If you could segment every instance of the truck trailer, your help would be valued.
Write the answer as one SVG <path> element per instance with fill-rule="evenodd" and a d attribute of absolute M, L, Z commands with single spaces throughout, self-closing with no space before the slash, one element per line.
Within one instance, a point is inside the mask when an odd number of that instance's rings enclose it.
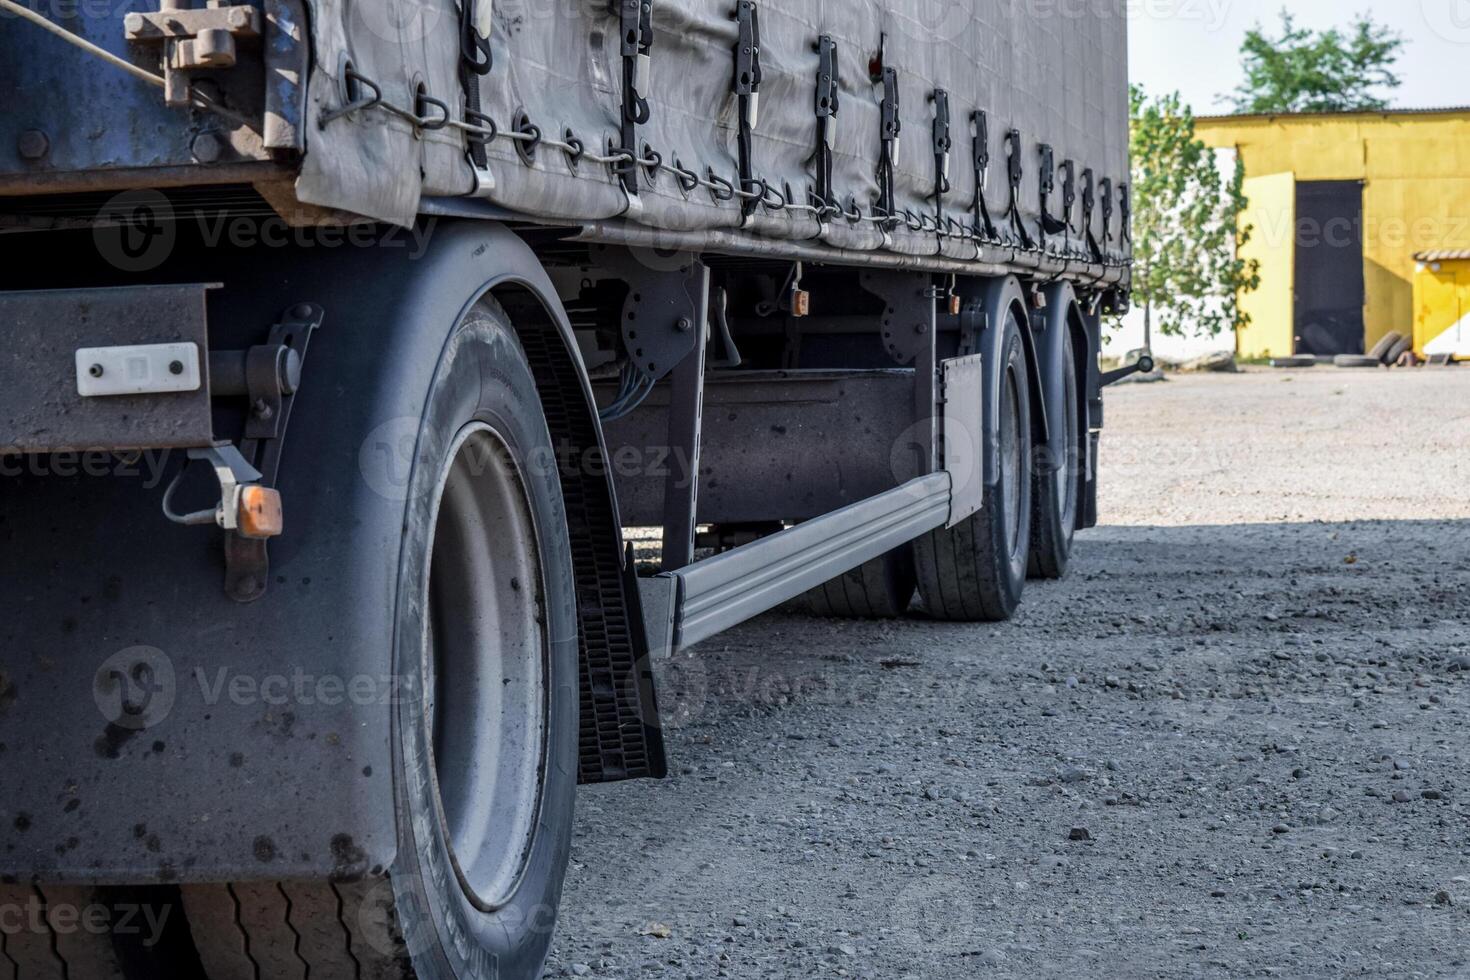
<path fill-rule="evenodd" d="M 0 978 L 538 978 L 552 940 L 579 785 L 665 776 L 655 664 L 768 610 L 799 599 L 818 615 L 878 619 L 919 607 L 934 620 L 987 623 L 1011 617 L 1029 580 L 1064 576 L 1077 531 L 1095 525 L 1103 387 L 1124 375 L 1098 370 L 1101 324 L 1126 309 L 1132 279 L 1124 3 L 955 0 L 230 0 L 50 4 L 0 1 L 0 533 Z"/>

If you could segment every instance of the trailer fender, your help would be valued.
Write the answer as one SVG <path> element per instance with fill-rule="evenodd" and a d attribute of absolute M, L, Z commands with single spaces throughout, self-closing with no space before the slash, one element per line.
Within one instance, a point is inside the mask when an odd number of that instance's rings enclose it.
<path fill-rule="evenodd" d="M 1060 423 L 1066 410 L 1063 382 L 1066 371 L 1078 375 L 1078 365 L 1075 360 L 1069 363 L 1065 355 L 1065 338 L 1070 332 L 1076 352 L 1085 352 L 1090 346 L 1074 290 L 1069 282 L 1055 282 L 1045 288 L 1046 305 L 1041 315 L 1035 318 L 1033 331 L 1039 379 L 1038 389 L 1048 419 L 1058 423 L 1050 426 L 1047 441 L 1037 443 L 1037 461 L 1045 472 L 1055 472 L 1065 464 L 1065 429 Z M 1078 376 L 1078 392 L 1085 391 L 1085 377 Z M 1085 416 L 1079 416 L 1079 428 L 1086 431 Z M 1083 472 L 1087 472 L 1086 459 L 1082 459 Z M 1060 433 L 1056 439 L 1049 438 L 1052 432 Z M 1079 400 L 1085 413 L 1085 398 Z"/>
<path fill-rule="evenodd" d="M 986 488 L 996 487 L 1001 475 L 999 424 L 1002 383 L 1001 345 L 1005 332 L 996 328 L 1007 316 L 1016 318 L 1026 345 L 1031 378 L 1033 434 L 1041 424 L 1044 433 L 1044 421 L 1036 418 L 1045 409 L 1038 396 L 1039 386 L 1036 380 L 1036 359 L 1032 345 L 1028 307 L 1023 289 L 1016 277 L 1008 277 L 986 280 L 961 280 L 955 287 L 963 300 L 978 301 L 985 313 L 987 327 L 981 335 L 980 349 L 985 365 L 983 400 L 985 415 L 984 420 L 983 471 Z"/>
<path fill-rule="evenodd" d="M 0 880 L 147 882 L 353 877 L 389 867 L 397 848 L 391 725 L 396 697 L 417 696 L 413 678 L 398 677 L 391 639 L 407 490 L 425 398 L 445 341 L 464 312 L 485 295 L 544 312 L 528 333 L 537 375 L 561 383 L 561 411 L 579 422 L 584 459 L 602 452 L 589 385 L 552 286 L 528 245 L 503 227 L 481 222 L 439 222 L 418 251 L 380 247 L 206 247 L 181 237 L 167 262 L 145 274 L 150 282 L 224 282 L 209 299 L 210 345 L 221 350 L 256 344 L 285 308 L 308 301 L 327 311 L 305 365 L 277 479 L 285 507 L 286 534 L 272 542 L 270 587 L 260 600 L 242 605 L 225 596 L 218 530 L 169 524 L 160 512 L 162 481 L 179 464 L 152 456 L 116 462 L 103 474 L 62 469 L 52 456 L 13 463 L 0 480 L 0 529 L 7 557 L 0 587 L 0 738 L 5 758 L 0 817 L 13 832 L 0 852 Z M 0 252 L 27 251 L 27 281 L 0 280 L 3 289 L 130 285 L 143 279 L 99 258 L 90 235 L 11 236 Z M 615 500 L 607 474 L 589 467 L 574 492 L 590 494 L 600 526 L 581 530 L 601 570 L 579 604 L 610 620 L 629 618 Z M 661 775 L 662 756 L 608 745 L 598 756 L 635 775 Z M 632 684 L 619 688 L 621 720 L 651 718 L 651 689 Z M 624 631 L 611 655 L 637 662 L 643 638 Z M 202 495 L 209 485 L 190 480 L 179 495 Z M 603 773 L 584 759 L 584 776 Z"/>

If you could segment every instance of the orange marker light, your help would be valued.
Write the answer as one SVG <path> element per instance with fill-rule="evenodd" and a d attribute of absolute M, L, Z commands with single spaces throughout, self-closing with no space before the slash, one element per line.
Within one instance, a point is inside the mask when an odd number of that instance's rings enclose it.
<path fill-rule="evenodd" d="M 951 293 L 949 300 L 949 312 L 951 316 L 958 316 L 961 311 L 961 297 L 957 294 Z"/>
<path fill-rule="evenodd" d="M 810 311 L 810 292 L 798 289 L 793 291 L 792 298 L 792 312 L 794 317 L 804 317 L 809 315 Z"/>
<path fill-rule="evenodd" d="M 283 531 L 283 516 L 281 496 L 277 490 L 256 485 L 242 487 L 239 498 L 238 521 L 238 533 L 245 538 L 263 540 L 279 536 Z"/>

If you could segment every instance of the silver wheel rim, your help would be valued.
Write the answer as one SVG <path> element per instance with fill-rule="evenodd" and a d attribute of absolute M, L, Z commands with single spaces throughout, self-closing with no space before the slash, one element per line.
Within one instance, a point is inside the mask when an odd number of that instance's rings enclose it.
<path fill-rule="evenodd" d="M 462 889 L 475 905 L 489 912 L 508 904 L 524 876 L 539 818 L 546 766 L 547 722 L 547 647 L 541 612 L 542 585 L 534 522 L 522 476 L 504 440 L 488 425 L 476 421 L 457 435 L 439 484 L 430 564 L 425 637 L 425 719 L 438 815 Z"/>

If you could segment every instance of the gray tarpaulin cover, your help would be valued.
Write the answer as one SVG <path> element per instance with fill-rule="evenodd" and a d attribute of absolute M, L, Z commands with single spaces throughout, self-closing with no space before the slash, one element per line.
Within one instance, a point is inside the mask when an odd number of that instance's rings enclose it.
<path fill-rule="evenodd" d="M 631 149 L 643 161 L 662 160 L 661 170 L 639 165 L 632 192 L 613 167 L 545 142 L 531 150 L 503 134 L 522 119 L 553 140 L 576 142 L 605 157 L 621 146 L 624 64 L 619 10 L 603 0 L 469 0 L 473 17 L 488 28 L 494 67 L 476 83 L 482 110 L 502 134 L 485 145 L 486 165 L 477 169 L 465 151 L 466 132 L 453 127 L 423 130 L 390 113 L 363 110 L 311 129 L 298 194 L 304 200 L 397 222 L 411 222 L 422 196 L 479 196 L 510 210 L 543 219 L 586 222 L 622 219 L 653 230 L 736 232 L 838 247 L 975 258 L 974 114 L 982 110 L 988 118 L 990 162 L 985 198 L 996 224 L 1011 230 L 1006 133 L 1018 130 L 1023 179 L 1016 200 L 1022 229 L 1040 242 L 1042 143 L 1053 147 L 1057 166 L 1072 160 L 1080 198 L 1083 170 L 1111 182 L 1114 217 L 1105 234 L 1101 200 L 1093 213 L 1092 232 L 1114 265 L 1126 256 L 1118 204 L 1128 178 L 1125 0 L 773 0 L 757 3 L 761 77 L 748 176 L 772 188 L 765 202 L 749 208 L 706 185 L 723 180 L 740 187 L 735 55 L 740 32 L 733 0 L 653 0 L 646 94 L 650 108 Z M 310 112 L 319 117 L 348 98 L 340 77 L 347 62 L 381 86 L 387 100 L 410 107 L 420 86 L 463 120 L 465 99 L 459 67 L 462 8 L 450 0 L 318 0 L 311 5 L 316 57 Z M 825 35 L 837 45 L 838 105 L 831 142 L 834 198 L 861 221 L 779 202 L 811 206 L 816 185 L 818 40 Z M 892 169 L 893 213 L 882 211 L 880 167 L 883 67 L 897 71 L 901 132 Z M 947 193 L 936 201 L 937 167 L 933 141 L 937 89 L 947 93 L 952 121 Z M 1047 237 L 1048 249 L 1080 254 L 1086 245 L 1080 203 L 1071 210 L 1072 229 Z M 1062 216 L 1062 173 L 1048 209 Z M 934 218 L 940 206 L 949 220 L 940 236 Z M 690 188 L 689 173 L 706 179 Z"/>

